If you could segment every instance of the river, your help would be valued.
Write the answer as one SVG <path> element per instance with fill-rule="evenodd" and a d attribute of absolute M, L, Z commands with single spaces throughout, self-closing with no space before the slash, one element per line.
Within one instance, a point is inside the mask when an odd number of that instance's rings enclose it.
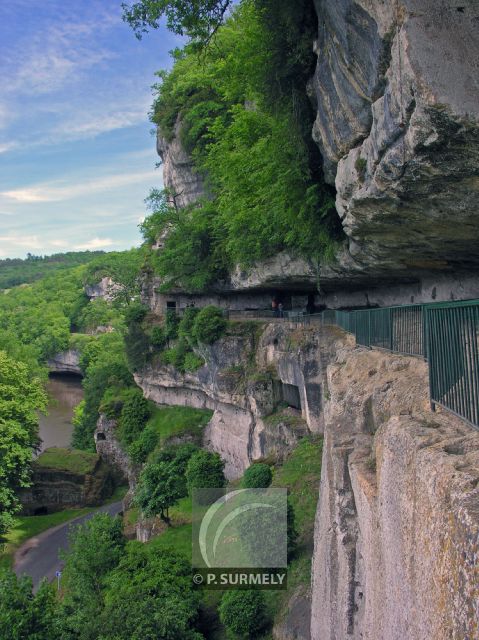
<path fill-rule="evenodd" d="M 39 435 L 42 440 L 41 451 L 47 448 L 55 446 L 60 447 L 70 447 L 73 429 L 72 420 L 74 407 L 83 399 L 83 390 L 81 384 L 81 379 L 79 376 L 63 374 L 55 374 L 51 376 L 47 385 L 47 389 L 50 399 L 47 415 L 41 415 L 39 421 Z"/>

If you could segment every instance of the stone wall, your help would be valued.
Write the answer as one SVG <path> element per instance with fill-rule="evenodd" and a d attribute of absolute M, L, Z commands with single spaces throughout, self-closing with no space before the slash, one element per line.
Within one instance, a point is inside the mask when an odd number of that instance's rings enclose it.
<path fill-rule="evenodd" d="M 337 355 L 327 369 L 328 399 L 324 406 L 325 438 L 320 496 L 316 520 L 312 583 L 312 640 L 385 640 L 478 639 L 479 589 L 477 561 L 479 554 L 479 433 L 446 412 L 431 413 L 428 402 L 427 365 L 418 359 L 355 348 L 340 340 L 336 343 Z"/>

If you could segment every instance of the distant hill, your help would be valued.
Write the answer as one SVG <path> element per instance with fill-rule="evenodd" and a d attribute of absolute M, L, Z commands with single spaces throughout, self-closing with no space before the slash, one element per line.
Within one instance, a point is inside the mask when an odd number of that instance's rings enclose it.
<path fill-rule="evenodd" d="M 7 289 L 21 284 L 30 283 L 61 270 L 87 263 L 105 253 L 102 251 L 83 251 L 81 252 L 70 252 L 54 254 L 49 256 L 36 256 L 29 253 L 26 259 L 6 259 L 0 260 L 0 289 Z"/>

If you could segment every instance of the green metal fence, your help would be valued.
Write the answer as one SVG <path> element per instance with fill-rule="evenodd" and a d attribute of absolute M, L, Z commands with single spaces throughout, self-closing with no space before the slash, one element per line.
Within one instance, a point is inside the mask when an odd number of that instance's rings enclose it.
<path fill-rule="evenodd" d="M 393 352 L 425 358 L 429 364 L 430 395 L 432 407 L 439 404 L 479 428 L 479 300 L 472 301 L 403 306 L 351 311 L 327 311 L 320 314 L 322 324 L 335 324 L 355 335 L 358 345 L 383 349 Z"/>

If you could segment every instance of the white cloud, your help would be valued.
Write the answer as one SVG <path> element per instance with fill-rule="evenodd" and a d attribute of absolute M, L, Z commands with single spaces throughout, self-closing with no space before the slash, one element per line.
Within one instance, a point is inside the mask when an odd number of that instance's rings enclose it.
<path fill-rule="evenodd" d="M 110 15 L 105 10 L 101 14 L 80 20 L 72 13 L 61 16 L 59 20 L 52 21 L 28 39 L 18 42 L 18 47 L 5 56 L 4 68 L 10 70 L 2 80 L 2 90 L 6 92 L 18 92 L 28 95 L 36 95 L 47 94 L 60 89 L 69 83 L 76 82 L 82 72 L 117 57 L 112 51 L 101 47 L 97 44 L 99 32 L 107 30 L 119 23 L 119 17 Z"/>
<path fill-rule="evenodd" d="M 39 249 L 43 246 L 36 235 L 32 236 L 26 235 L 8 235 L 6 236 L 0 236 L 0 244 L 4 244 L 8 246 L 23 247 L 27 246 L 31 249 Z"/>
<path fill-rule="evenodd" d="M 140 173 L 119 174 L 107 176 L 93 180 L 70 183 L 63 182 L 55 184 L 47 183 L 15 190 L 0 192 L 0 196 L 8 200 L 23 203 L 31 203 L 52 202 L 68 200 L 81 196 L 89 195 L 94 192 L 103 192 L 118 188 L 143 182 L 149 179 L 157 179 L 157 174 L 154 170 Z"/>
<path fill-rule="evenodd" d="M 0 154 L 5 153 L 11 150 L 17 146 L 18 145 L 14 142 L 8 142 L 4 143 L 0 143 Z"/>
<path fill-rule="evenodd" d="M 68 122 L 64 122 L 53 131 L 55 136 L 59 135 L 62 140 L 75 140 L 85 138 L 94 137 L 99 134 L 136 125 L 147 121 L 147 108 L 134 108 L 116 111 L 106 115 L 99 115 L 93 118 L 83 119 L 84 111 L 78 114 Z"/>
<path fill-rule="evenodd" d="M 111 239 L 107 238 L 103 239 L 96 237 L 85 243 L 77 245 L 74 248 L 77 250 L 87 250 L 98 249 L 110 247 L 115 243 Z"/>

